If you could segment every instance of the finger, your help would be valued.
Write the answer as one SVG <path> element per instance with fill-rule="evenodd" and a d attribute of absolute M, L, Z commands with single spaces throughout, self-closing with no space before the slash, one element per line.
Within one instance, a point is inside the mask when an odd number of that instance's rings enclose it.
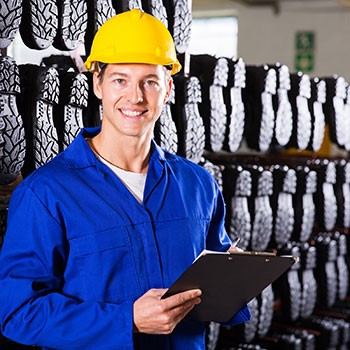
<path fill-rule="evenodd" d="M 175 307 L 172 310 L 174 316 L 177 317 L 177 315 L 181 315 L 185 316 L 192 308 L 201 302 L 201 299 L 198 297 L 187 301 L 186 302 Z"/>
<path fill-rule="evenodd" d="M 190 290 L 183 292 L 179 293 L 165 299 L 164 300 L 164 301 L 167 305 L 168 308 L 174 308 L 196 298 L 200 297 L 202 293 L 200 289 L 192 289 L 194 290 Z"/>
<path fill-rule="evenodd" d="M 230 247 L 228 251 L 229 252 L 237 252 L 237 248 L 235 247 Z"/>
<path fill-rule="evenodd" d="M 242 249 L 238 247 L 230 247 L 228 251 L 229 252 L 243 252 L 243 249 Z"/>
<path fill-rule="evenodd" d="M 158 288 L 160 289 L 150 289 L 147 293 L 156 297 L 161 297 L 165 294 L 168 289 L 162 288 L 164 289 Z"/>
<path fill-rule="evenodd" d="M 199 298 L 195 298 L 181 305 L 174 309 L 173 308 L 173 313 L 174 321 L 177 323 L 181 321 L 195 306 L 201 302 L 201 299 Z"/>

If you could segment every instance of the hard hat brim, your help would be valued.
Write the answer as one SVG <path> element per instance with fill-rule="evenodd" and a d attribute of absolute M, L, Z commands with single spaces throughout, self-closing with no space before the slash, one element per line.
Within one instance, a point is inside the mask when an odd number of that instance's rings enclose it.
<path fill-rule="evenodd" d="M 152 64 L 156 65 L 160 64 L 156 62 L 152 62 L 152 60 L 147 60 L 147 62 L 144 60 L 136 58 L 131 60 L 128 56 L 128 60 L 124 60 L 120 59 L 111 61 L 111 60 L 101 58 L 98 62 L 96 61 L 91 61 L 88 56 L 88 58 L 84 64 L 84 65 L 89 72 L 94 73 L 99 71 L 98 64 L 98 63 L 109 64 L 124 64 L 133 63 Z M 164 64 L 164 66 L 170 66 L 172 67 L 171 71 L 171 75 L 174 75 L 179 72 L 182 68 L 181 64 L 177 61 L 178 62 L 171 62 L 168 64 Z"/>

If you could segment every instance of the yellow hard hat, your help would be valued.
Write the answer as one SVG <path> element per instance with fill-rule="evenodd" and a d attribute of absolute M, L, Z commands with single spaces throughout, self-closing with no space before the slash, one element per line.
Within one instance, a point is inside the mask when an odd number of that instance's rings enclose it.
<path fill-rule="evenodd" d="M 93 41 L 90 54 L 85 63 L 85 67 L 91 72 L 98 72 L 98 62 L 107 63 L 141 63 L 161 65 L 165 66 L 172 65 L 171 75 L 175 74 L 181 69 L 181 65 L 177 59 L 175 47 L 173 39 L 168 30 L 162 22 L 153 16 L 138 9 L 133 9 L 112 17 L 103 24 L 97 32 Z"/>

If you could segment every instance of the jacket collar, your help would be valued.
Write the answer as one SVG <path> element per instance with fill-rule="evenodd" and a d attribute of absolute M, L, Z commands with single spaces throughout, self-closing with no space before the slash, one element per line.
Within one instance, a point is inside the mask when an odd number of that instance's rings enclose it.
<path fill-rule="evenodd" d="M 98 165 L 100 162 L 94 154 L 87 142 L 85 138 L 91 138 L 97 135 L 100 131 L 102 127 L 96 127 L 92 128 L 83 128 L 78 135 L 73 141 L 69 147 L 64 151 L 68 166 L 71 168 L 76 168 L 76 169 L 89 167 Z M 157 160 L 161 161 L 165 161 L 165 155 L 163 150 L 152 140 L 151 150 L 152 154 L 151 153 L 150 163 L 151 163 Z"/>

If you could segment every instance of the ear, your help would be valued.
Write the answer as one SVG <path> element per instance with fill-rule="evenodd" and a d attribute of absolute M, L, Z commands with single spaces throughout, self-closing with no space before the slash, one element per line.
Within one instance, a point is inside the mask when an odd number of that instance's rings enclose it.
<path fill-rule="evenodd" d="M 167 79 L 167 83 L 166 90 L 167 88 L 164 100 L 164 104 L 168 102 L 170 98 L 173 85 L 173 79 L 170 77 L 171 78 Z"/>
<path fill-rule="evenodd" d="M 100 84 L 101 82 L 99 76 L 98 78 L 98 73 L 94 73 L 93 76 L 93 89 L 95 94 L 98 99 L 102 99 L 101 85 Z"/>

